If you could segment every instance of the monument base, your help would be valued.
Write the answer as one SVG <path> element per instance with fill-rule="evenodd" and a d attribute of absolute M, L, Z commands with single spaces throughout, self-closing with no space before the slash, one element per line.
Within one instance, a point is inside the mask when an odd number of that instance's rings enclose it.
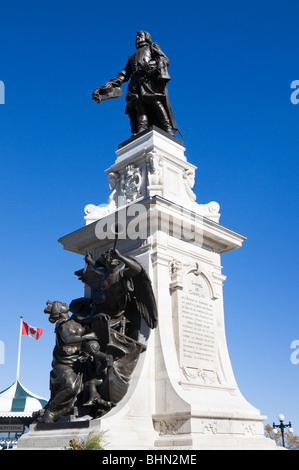
<path fill-rule="evenodd" d="M 141 357 L 134 372 L 128 393 L 120 403 L 102 418 L 89 421 L 72 421 L 60 423 L 39 423 L 31 425 L 28 433 L 23 435 L 18 441 L 18 450 L 63 450 L 69 446 L 69 441 L 74 437 L 80 442 L 86 442 L 90 435 L 103 433 L 103 448 L 108 451 L 125 451 L 130 450 L 159 451 L 234 450 L 277 450 L 282 448 L 276 446 L 274 441 L 265 437 L 263 431 L 263 416 L 243 398 L 237 390 L 223 390 L 211 387 L 185 387 L 184 397 L 180 390 L 175 391 L 167 373 L 164 362 L 159 353 L 159 332 L 158 330 L 148 338 L 147 350 Z M 154 365 L 164 377 L 163 381 L 158 380 Z M 194 410 L 193 402 L 201 406 L 201 410 Z"/>
<path fill-rule="evenodd" d="M 236 383 L 227 348 L 224 322 L 223 285 L 226 278 L 222 273 L 221 255 L 241 247 L 246 237 L 219 224 L 219 204 L 213 201 L 207 204 L 198 204 L 193 190 L 195 166 L 187 162 L 181 140 L 170 138 L 155 128 L 119 146 L 115 163 L 107 170 L 111 192 L 106 208 L 89 204 L 85 212 L 86 226 L 59 239 L 65 249 L 84 256 L 89 251 L 96 260 L 104 250 L 112 249 L 114 240 L 109 237 L 116 222 L 121 224 L 123 231 L 117 242 L 117 250 L 128 256 L 135 256 L 143 266 L 151 279 L 158 310 L 158 327 L 150 332 L 145 326 L 142 331 L 147 348 L 141 355 L 130 381 L 128 392 L 115 408 L 99 419 L 67 429 L 39 429 L 35 423 L 19 441 L 19 448 L 64 449 L 72 437 L 85 441 L 90 433 L 105 432 L 105 450 L 155 450 L 278 449 L 273 440 L 264 437 L 263 422 L 266 418 L 243 397 Z M 87 286 L 84 296 L 91 297 Z"/>
<path fill-rule="evenodd" d="M 18 442 L 17 450 L 64 450 L 68 448 L 70 440 L 75 436 L 78 442 L 86 442 L 88 436 L 97 425 L 99 424 L 95 421 L 68 422 L 60 423 L 36 423 L 30 425 L 29 432 L 22 435 Z"/>

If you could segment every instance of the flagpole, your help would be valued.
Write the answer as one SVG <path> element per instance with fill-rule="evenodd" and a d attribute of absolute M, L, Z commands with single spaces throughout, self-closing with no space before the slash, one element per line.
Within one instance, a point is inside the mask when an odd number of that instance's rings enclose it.
<path fill-rule="evenodd" d="M 20 320 L 21 318 L 20 325 L 19 343 L 18 352 L 17 370 L 16 379 L 17 382 L 19 378 L 20 366 L 20 362 L 21 346 L 22 330 L 23 318 L 21 315 Z"/>

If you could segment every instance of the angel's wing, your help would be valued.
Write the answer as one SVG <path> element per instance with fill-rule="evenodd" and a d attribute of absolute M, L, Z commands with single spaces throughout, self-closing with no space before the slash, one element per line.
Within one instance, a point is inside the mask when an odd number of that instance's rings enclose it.
<path fill-rule="evenodd" d="M 134 301 L 136 305 L 137 309 L 141 316 L 145 321 L 151 329 L 156 328 L 158 323 L 158 314 L 156 302 L 152 287 L 151 281 L 143 267 L 141 271 L 138 275 L 134 276 L 133 283 L 134 281 Z"/>

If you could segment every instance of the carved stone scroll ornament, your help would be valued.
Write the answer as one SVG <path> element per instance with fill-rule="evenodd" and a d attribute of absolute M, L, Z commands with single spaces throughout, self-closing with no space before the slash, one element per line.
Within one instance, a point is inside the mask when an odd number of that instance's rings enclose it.
<path fill-rule="evenodd" d="M 108 204 L 102 204 L 97 206 L 93 204 L 89 204 L 84 208 L 85 214 L 86 214 L 84 218 L 87 224 L 94 222 L 110 214 L 116 210 L 118 205 L 118 201 L 117 198 L 119 193 L 119 189 L 120 175 L 116 172 L 110 172 L 108 175 L 109 186 L 111 193 L 108 199 Z"/>
<path fill-rule="evenodd" d="M 178 429 L 179 421 L 177 420 L 170 421 L 168 420 L 161 420 L 159 423 L 159 434 L 160 436 L 169 435 L 175 435 L 178 433 Z"/>
<path fill-rule="evenodd" d="M 246 435 L 250 434 L 254 436 L 255 436 L 257 432 L 256 431 L 256 425 L 255 423 L 243 422 L 243 434 Z"/>
<path fill-rule="evenodd" d="M 141 169 L 135 165 L 132 164 L 127 166 L 124 173 L 121 175 L 120 188 L 121 193 L 124 197 L 127 203 L 137 200 L 138 198 L 142 196 L 141 191 L 142 180 L 142 176 Z"/>
<path fill-rule="evenodd" d="M 188 380 L 195 384 L 209 385 L 213 385 L 219 383 L 220 383 L 220 381 L 215 370 L 209 370 L 199 369 L 193 368 L 183 367 L 183 372 L 187 379 Z"/>
<path fill-rule="evenodd" d="M 217 434 L 217 421 L 203 421 L 201 422 L 202 426 L 202 433 L 205 434 Z"/>
<path fill-rule="evenodd" d="M 170 262 L 170 272 L 171 274 L 175 274 L 182 270 L 183 266 L 183 263 L 180 261 L 175 259 Z"/>

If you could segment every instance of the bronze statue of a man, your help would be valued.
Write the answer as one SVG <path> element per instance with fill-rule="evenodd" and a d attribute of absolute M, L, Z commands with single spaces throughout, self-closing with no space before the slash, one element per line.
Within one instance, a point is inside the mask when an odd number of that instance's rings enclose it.
<path fill-rule="evenodd" d="M 168 96 L 167 83 L 170 79 L 167 69 L 170 61 L 162 51 L 157 43 L 152 42 L 150 34 L 145 31 L 138 31 L 136 37 L 136 50 L 129 58 L 127 63 L 122 72 L 118 73 L 116 78 L 114 78 L 101 87 L 94 90 L 93 95 L 93 99 L 99 103 L 103 100 L 119 96 L 123 93 L 120 88 L 123 83 L 130 80 L 127 90 L 126 103 L 126 109 L 125 113 L 129 115 L 131 127 L 131 131 L 133 135 L 137 134 L 145 130 L 150 126 L 155 125 L 173 136 L 178 129 L 169 101 Z"/>

